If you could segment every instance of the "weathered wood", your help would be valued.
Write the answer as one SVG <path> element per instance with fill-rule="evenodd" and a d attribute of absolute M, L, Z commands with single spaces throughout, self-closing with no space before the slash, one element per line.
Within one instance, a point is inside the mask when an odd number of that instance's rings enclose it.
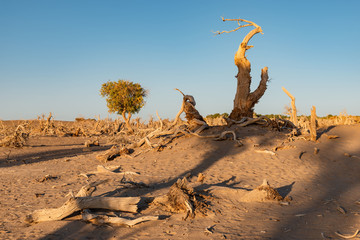
<path fill-rule="evenodd" d="M 105 215 L 98 214 L 92 213 L 88 210 L 86 208 L 82 214 L 82 219 L 85 221 L 90 221 L 95 224 L 109 224 L 122 225 L 133 226 L 139 223 L 147 221 L 157 220 L 160 218 L 157 216 L 144 216 L 134 219 L 129 219 L 118 217 L 112 217 Z"/>
<path fill-rule="evenodd" d="M 222 18 L 223 21 L 235 21 L 238 23 L 239 27 L 231 31 L 216 32 L 218 34 L 227 33 L 236 31 L 241 28 L 251 26 L 256 27 L 248 33 L 240 44 L 238 49 L 234 57 L 234 62 L 238 69 L 238 72 L 236 76 L 237 80 L 237 89 L 234 101 L 234 107 L 229 117 L 230 118 L 235 120 L 239 120 L 243 117 L 253 117 L 253 111 L 254 106 L 264 94 L 267 87 L 267 82 L 269 81 L 268 72 L 268 68 L 264 67 L 261 72 L 261 80 L 256 90 L 252 92 L 250 91 L 251 81 L 251 65 L 245 55 L 246 51 L 254 46 L 248 45 L 250 40 L 254 35 L 258 33 L 262 33 L 261 27 L 255 23 L 247 20 L 241 19 L 226 19 Z M 239 22 L 244 22 L 248 24 L 243 25 Z"/>
<path fill-rule="evenodd" d="M 311 111 L 310 129 L 310 131 L 311 141 L 315 141 L 317 140 L 316 123 L 316 110 L 315 106 L 312 106 Z"/>
<path fill-rule="evenodd" d="M 120 149 L 120 148 L 116 146 L 114 146 L 109 149 L 102 154 L 97 155 L 96 158 L 100 161 L 104 163 L 110 160 L 112 160 L 117 157 L 123 154 L 129 154 L 129 149 L 128 149 L 124 147 Z"/>
<path fill-rule="evenodd" d="M 297 111 L 295 103 L 295 97 L 291 94 L 290 93 L 288 90 L 283 87 L 282 86 L 282 90 L 290 97 L 291 101 L 291 111 L 292 109 L 290 116 L 290 121 L 294 123 L 295 126 L 298 126 L 297 113 Z"/>
<path fill-rule="evenodd" d="M 32 213 L 26 216 L 25 221 L 29 223 L 34 223 L 39 222 L 61 220 L 75 212 L 85 209 L 105 209 L 119 211 L 131 212 L 135 213 L 139 210 L 137 205 L 140 201 L 140 197 L 91 197 L 91 195 L 94 191 L 96 186 L 107 181 L 104 181 L 94 182 L 82 187 L 79 192 L 74 196 L 72 193 L 70 197 L 60 208 L 42 209 L 36 210 Z"/>
<path fill-rule="evenodd" d="M 80 197 L 75 198 L 71 198 L 67 201 L 59 208 L 35 210 L 32 214 L 28 215 L 27 216 L 25 221 L 30 223 L 35 222 L 41 222 L 48 221 L 61 220 L 75 212 L 79 211 L 83 209 L 106 209 L 110 210 L 119 211 L 131 212 L 136 213 L 138 209 L 137 205 L 140 201 L 140 197 Z"/>

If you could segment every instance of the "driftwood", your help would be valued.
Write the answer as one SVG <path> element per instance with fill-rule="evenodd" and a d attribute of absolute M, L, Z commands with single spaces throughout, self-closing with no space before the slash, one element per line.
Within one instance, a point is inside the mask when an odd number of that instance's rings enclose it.
<path fill-rule="evenodd" d="M 74 196 L 72 193 L 70 197 L 60 208 L 34 210 L 34 212 L 26 216 L 25 222 L 32 223 L 48 221 L 61 220 L 74 213 L 75 212 L 85 209 L 106 209 L 118 211 L 132 212 L 135 213 L 139 210 L 137 205 L 140 201 L 140 197 L 91 197 L 91 195 L 95 190 L 96 186 L 107 181 L 101 181 L 97 182 L 91 183 L 81 188 L 79 192 Z"/>

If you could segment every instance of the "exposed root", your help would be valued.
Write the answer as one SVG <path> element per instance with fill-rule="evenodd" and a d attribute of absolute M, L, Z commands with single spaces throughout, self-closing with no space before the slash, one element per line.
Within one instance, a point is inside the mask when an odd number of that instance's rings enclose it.
<path fill-rule="evenodd" d="M 341 237 L 345 239 L 350 239 L 355 237 L 359 234 L 360 230 L 358 228 L 355 233 L 352 235 L 347 235 L 349 236 L 344 235 L 337 231 L 334 233 L 337 235 L 340 237 Z"/>
<path fill-rule="evenodd" d="M 198 214 L 206 216 L 208 210 L 208 206 L 204 199 L 200 194 L 196 193 L 194 189 L 190 187 L 185 177 L 182 179 L 178 179 L 176 183 L 171 186 L 167 195 L 160 197 L 154 199 L 153 204 L 157 205 L 164 206 L 173 212 L 185 212 L 186 216 L 184 218 L 185 221 L 188 217 L 193 218 Z"/>

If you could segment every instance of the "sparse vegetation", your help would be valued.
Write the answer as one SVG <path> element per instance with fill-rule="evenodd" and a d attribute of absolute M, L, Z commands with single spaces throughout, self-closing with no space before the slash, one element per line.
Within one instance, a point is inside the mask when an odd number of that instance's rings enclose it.
<path fill-rule="evenodd" d="M 107 105 L 110 113 L 116 113 L 122 115 L 128 129 L 132 132 L 133 130 L 130 124 L 130 120 L 133 113 L 138 113 L 145 103 L 144 99 L 147 94 L 146 89 L 142 88 L 140 84 L 127 81 L 123 80 L 119 80 L 116 82 L 109 81 L 103 84 L 100 90 L 101 96 L 106 97 Z"/>

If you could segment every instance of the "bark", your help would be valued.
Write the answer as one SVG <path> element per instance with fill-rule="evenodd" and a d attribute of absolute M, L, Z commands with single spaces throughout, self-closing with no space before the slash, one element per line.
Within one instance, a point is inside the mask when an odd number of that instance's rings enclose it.
<path fill-rule="evenodd" d="M 317 140 L 316 123 L 316 110 L 315 106 L 312 106 L 311 111 L 310 129 L 310 131 L 311 141 L 315 141 Z"/>
<path fill-rule="evenodd" d="M 130 114 L 132 113 L 128 113 L 128 115 L 126 118 L 126 113 L 124 110 L 122 113 L 123 118 L 128 129 L 131 133 L 134 132 L 133 128 L 131 127 L 130 120 L 132 115 Z"/>
<path fill-rule="evenodd" d="M 229 117 L 234 120 L 239 120 L 244 117 L 253 117 L 254 106 L 259 100 L 263 95 L 267 87 L 267 83 L 269 79 L 268 74 L 268 67 L 263 67 L 261 75 L 261 80 L 257 89 L 252 93 L 250 89 L 251 83 L 251 65 L 245 55 L 247 50 L 253 47 L 247 44 L 253 36 L 258 33 L 262 33 L 262 28 L 253 22 L 241 19 L 223 19 L 223 21 L 238 21 L 239 27 L 233 31 L 235 31 L 243 27 L 252 26 L 256 29 L 251 30 L 244 38 L 239 47 L 235 55 L 234 60 L 235 64 L 238 69 L 238 74 L 236 75 L 237 81 L 237 89 L 234 101 L 234 106 L 232 111 Z M 241 25 L 240 22 L 244 22 L 249 23 L 245 25 Z M 218 32 L 219 35 L 224 32 Z"/>
<path fill-rule="evenodd" d="M 283 86 L 282 89 L 290 98 L 291 100 L 291 110 L 290 121 L 296 126 L 298 126 L 297 113 L 297 111 L 295 103 L 295 97 L 288 92 Z"/>

